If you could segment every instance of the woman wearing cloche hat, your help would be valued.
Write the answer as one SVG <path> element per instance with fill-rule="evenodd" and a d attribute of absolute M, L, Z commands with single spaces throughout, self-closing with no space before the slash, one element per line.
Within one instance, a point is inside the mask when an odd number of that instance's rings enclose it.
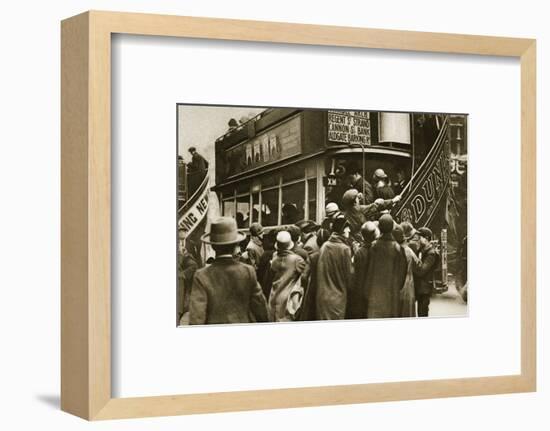
<path fill-rule="evenodd" d="M 300 308 L 305 286 L 309 275 L 307 262 L 304 259 L 292 251 L 294 244 L 289 231 L 279 231 L 276 237 L 275 251 L 271 263 L 271 270 L 273 277 L 272 287 L 270 293 L 268 305 L 269 320 L 274 322 L 279 321 L 294 321 L 298 316 L 298 312 Z"/>

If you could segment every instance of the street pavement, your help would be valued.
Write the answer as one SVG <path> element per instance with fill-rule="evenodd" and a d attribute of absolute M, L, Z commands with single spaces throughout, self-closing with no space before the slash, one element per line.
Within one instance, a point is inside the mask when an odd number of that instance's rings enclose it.
<path fill-rule="evenodd" d="M 468 313 L 467 306 L 458 292 L 455 286 L 454 280 L 450 280 L 448 291 L 440 294 L 436 294 L 431 298 L 429 313 L 429 317 L 456 316 L 467 316 Z"/>

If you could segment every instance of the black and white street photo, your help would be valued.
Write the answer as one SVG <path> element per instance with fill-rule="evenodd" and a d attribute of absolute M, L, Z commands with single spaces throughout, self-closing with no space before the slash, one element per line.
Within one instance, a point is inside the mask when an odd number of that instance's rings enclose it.
<path fill-rule="evenodd" d="M 355 319 L 422 318 L 468 315 L 467 244 L 467 113 L 392 112 L 295 108 L 189 105 L 177 104 L 177 148 L 177 263 L 176 322 L 177 326 L 240 323 L 309 321 Z"/>

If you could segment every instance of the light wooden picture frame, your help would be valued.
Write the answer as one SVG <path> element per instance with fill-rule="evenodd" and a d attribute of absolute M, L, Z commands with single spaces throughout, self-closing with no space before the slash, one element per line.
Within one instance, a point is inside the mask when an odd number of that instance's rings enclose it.
<path fill-rule="evenodd" d="M 64 20 L 61 25 L 61 194 L 62 198 L 61 215 L 61 407 L 64 411 L 91 420 L 314 406 L 536 391 L 536 56 L 536 40 L 526 39 L 281 23 L 127 13 L 91 11 Z M 515 57 L 521 61 L 521 302 L 521 374 L 504 376 L 261 390 L 131 398 L 113 398 L 111 392 L 111 54 L 111 38 L 114 33 L 226 40 L 281 43 Z"/>

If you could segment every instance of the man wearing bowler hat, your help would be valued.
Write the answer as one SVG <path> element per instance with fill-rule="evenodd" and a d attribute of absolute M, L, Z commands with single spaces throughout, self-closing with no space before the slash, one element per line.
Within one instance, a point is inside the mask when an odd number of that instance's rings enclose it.
<path fill-rule="evenodd" d="M 212 324 L 245 323 L 257 321 L 267 321 L 267 308 L 266 301 L 256 277 L 256 273 L 253 267 L 237 261 L 234 257 L 239 243 L 244 240 L 244 235 L 238 233 L 236 222 L 232 217 L 221 217 L 212 222 L 210 232 L 202 236 L 201 241 L 211 245 L 216 253 L 216 258 L 210 266 L 199 270 L 195 273 L 192 288 L 190 306 L 190 324 Z"/>
<path fill-rule="evenodd" d="M 418 317 L 427 317 L 429 313 L 429 307 L 431 295 L 433 291 L 434 279 L 434 271 L 439 261 L 439 255 L 436 249 L 432 246 L 431 242 L 433 235 L 431 230 L 425 226 L 417 230 L 419 238 L 420 249 L 419 254 L 420 264 L 413 267 L 415 293 L 417 304 Z"/>

